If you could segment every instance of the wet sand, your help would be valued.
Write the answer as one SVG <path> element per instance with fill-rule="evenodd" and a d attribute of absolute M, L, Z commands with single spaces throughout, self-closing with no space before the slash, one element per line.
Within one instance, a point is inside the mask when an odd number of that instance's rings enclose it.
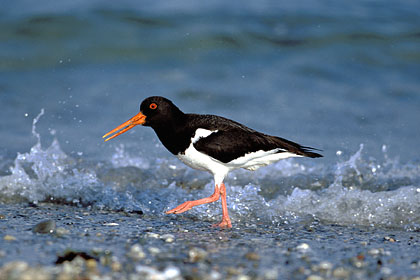
<path fill-rule="evenodd" d="M 267 225 L 251 221 L 235 223 L 233 229 L 223 230 L 210 227 L 212 221 L 201 221 L 191 215 L 145 215 L 140 212 L 132 213 L 96 210 L 56 204 L 28 205 L 13 205 L 1 204 L 0 209 L 0 225 L 1 231 L 0 248 L 0 279 L 23 279 L 35 275 L 40 279 L 72 279 L 76 278 L 99 279 L 375 279 L 418 279 L 420 275 L 420 245 L 419 232 L 410 232 L 385 228 L 362 228 L 322 224 L 309 218 L 293 224 Z"/>

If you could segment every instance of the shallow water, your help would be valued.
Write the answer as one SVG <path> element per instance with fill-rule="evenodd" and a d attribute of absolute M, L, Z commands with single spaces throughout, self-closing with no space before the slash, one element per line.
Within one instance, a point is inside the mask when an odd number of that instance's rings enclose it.
<path fill-rule="evenodd" d="M 0 146 L 0 188 L 1 266 L 16 259 L 49 267 L 67 247 L 89 252 L 99 246 L 117 255 L 127 273 L 153 267 L 161 271 L 173 265 L 184 278 L 195 271 L 227 277 L 231 267 L 245 267 L 235 275 L 278 279 L 293 277 L 303 279 L 313 274 L 329 278 L 337 268 L 347 269 L 353 279 L 419 275 L 420 187 L 420 152 L 417 148 L 420 137 L 418 126 L 420 102 L 418 73 L 420 69 L 419 4 L 414 1 L 401 3 L 396 7 L 390 2 L 353 1 L 350 6 L 323 1 L 280 5 L 276 2 L 229 4 L 217 1 L 207 4 L 180 2 L 176 4 L 149 3 L 140 7 L 136 1 L 120 1 L 118 5 L 96 1 L 61 1 L 54 4 L 44 1 L 36 6 L 27 1 L 4 1 L 0 7 L 0 119 L 2 142 Z M 164 215 L 165 211 L 187 200 L 208 196 L 214 189 L 211 175 L 187 167 L 166 151 L 150 128 L 139 127 L 104 144 L 102 135 L 137 113 L 140 100 L 151 95 L 165 95 L 186 112 L 211 113 L 231 118 L 258 130 L 321 149 L 325 158 L 284 160 L 254 172 L 239 170 L 231 173 L 227 179 L 229 210 L 234 227 L 231 231 L 220 231 L 208 227 L 221 218 L 220 203 L 197 207 L 181 215 Z M 162 260 L 152 254 L 136 262 L 125 256 L 138 241 L 137 236 L 145 236 L 141 243 L 145 250 L 155 247 L 172 256 Z M 32 234 L 31 228 L 44 219 L 55 219 L 57 226 L 71 230 L 65 237 Z M 189 254 L 190 247 L 205 248 L 207 261 L 191 262 L 184 267 L 179 261 Z M 151 232 L 176 235 L 176 241 L 172 245 L 146 237 Z M 256 251 L 260 258 L 257 265 L 244 255 Z M 95 236 L 96 230 L 109 242 L 104 245 Z M 329 269 L 316 268 L 323 260 L 331 264 Z M 237 258 L 231 251 L 238 246 L 243 249 Z M 6 235 L 14 236 L 18 242 L 3 240 Z M 119 219 L 118 226 L 104 226 Z M 108 273 L 108 266 L 101 266 L 102 273 Z M 26 254 L 33 249 L 37 254 Z"/>

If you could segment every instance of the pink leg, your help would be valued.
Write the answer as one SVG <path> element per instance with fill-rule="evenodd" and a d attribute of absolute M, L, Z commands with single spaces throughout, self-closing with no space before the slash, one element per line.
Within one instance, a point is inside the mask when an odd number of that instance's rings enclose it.
<path fill-rule="evenodd" d="M 220 197 L 220 189 L 216 184 L 214 193 L 209 197 L 204 198 L 202 199 L 191 201 L 187 201 L 178 206 L 177 207 L 166 212 L 166 214 L 177 214 L 185 212 L 191 209 L 192 207 L 200 205 L 217 201 Z"/>
<path fill-rule="evenodd" d="M 220 186 L 220 192 L 222 203 L 222 213 L 223 211 L 222 217 L 222 221 L 219 223 L 212 226 L 216 227 L 226 228 L 230 228 L 232 227 L 231 222 L 229 217 L 228 212 L 226 197 L 226 189 L 224 184 L 222 181 L 222 184 Z"/>

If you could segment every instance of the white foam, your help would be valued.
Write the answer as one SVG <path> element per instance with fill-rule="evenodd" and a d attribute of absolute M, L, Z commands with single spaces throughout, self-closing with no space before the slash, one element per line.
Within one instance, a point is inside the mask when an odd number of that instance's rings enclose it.
<path fill-rule="evenodd" d="M 420 230 L 420 165 L 416 163 L 401 163 L 396 159 L 389 159 L 387 149 L 382 147 L 383 159 L 370 158 L 366 159 L 362 146 L 352 155 L 338 153 L 336 164 L 323 165 L 320 161 L 300 159 L 287 159 L 253 172 L 238 170 L 230 173 L 226 182 L 229 210 L 233 224 L 252 223 L 291 223 L 308 216 L 321 222 L 345 225 L 382 226 L 413 230 Z M 38 140 L 29 152 L 18 154 L 9 170 L 9 174 L 0 177 L 0 201 L 9 203 L 50 201 L 57 203 L 72 203 L 76 205 L 127 211 L 140 210 L 155 215 L 163 215 L 164 210 L 172 208 L 182 202 L 201 198 L 211 195 L 214 189 L 213 177 L 205 172 L 190 169 L 174 158 L 149 159 L 137 154 L 133 156 L 120 145 L 108 163 L 99 163 L 89 166 L 83 165 L 83 160 L 76 160 L 64 153 L 56 139 L 45 149 L 41 147 L 41 137 L 36 131 L 36 125 L 43 113 L 42 111 L 34 120 L 32 134 Z M 221 211 L 220 201 L 208 205 L 204 205 L 194 208 L 186 214 L 216 221 L 220 219 Z M 106 174 L 108 169 L 118 170 L 117 174 L 102 182 L 101 172 Z M 141 176 L 130 179 L 133 173 L 144 172 Z"/>

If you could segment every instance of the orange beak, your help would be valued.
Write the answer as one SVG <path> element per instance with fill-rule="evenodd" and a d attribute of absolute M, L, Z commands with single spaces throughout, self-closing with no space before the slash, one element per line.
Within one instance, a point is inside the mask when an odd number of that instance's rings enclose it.
<path fill-rule="evenodd" d="M 102 138 L 104 138 L 116 132 L 118 132 L 117 133 L 105 139 L 104 141 L 107 141 L 116 137 L 125 132 L 129 130 L 137 125 L 141 125 L 145 123 L 146 116 L 139 112 L 139 113 L 130 119 L 114 129 L 104 135 Z"/>

